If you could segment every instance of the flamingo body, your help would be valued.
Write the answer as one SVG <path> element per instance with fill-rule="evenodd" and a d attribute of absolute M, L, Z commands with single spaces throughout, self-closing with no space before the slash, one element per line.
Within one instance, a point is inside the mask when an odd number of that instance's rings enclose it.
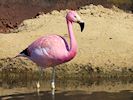
<path fill-rule="evenodd" d="M 54 66 L 68 61 L 72 59 L 76 54 L 76 50 L 72 52 L 74 53 L 70 56 L 69 55 L 69 48 L 67 43 L 65 39 L 62 37 L 58 35 L 50 35 L 48 36 L 44 36 L 40 38 L 35 41 L 30 45 L 29 46 L 27 49 L 27 51 L 29 54 L 28 58 L 30 59 L 40 66 L 44 68 L 51 67 L 49 66 Z"/>

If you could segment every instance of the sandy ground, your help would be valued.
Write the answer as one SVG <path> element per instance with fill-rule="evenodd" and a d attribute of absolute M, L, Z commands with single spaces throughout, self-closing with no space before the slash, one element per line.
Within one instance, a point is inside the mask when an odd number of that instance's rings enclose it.
<path fill-rule="evenodd" d="M 133 14 L 129 13 L 127 13 L 115 7 L 111 8 L 113 9 L 108 9 L 103 7 L 99 5 L 100 6 L 89 5 L 91 6 L 86 6 L 81 8 L 77 11 L 78 13 L 84 21 L 85 23 L 85 29 L 81 34 L 79 25 L 75 24 L 74 24 L 73 28 L 78 44 L 78 54 L 70 63 L 84 64 L 91 63 L 95 68 L 96 66 L 103 67 L 106 69 L 115 69 L 119 70 L 119 68 L 123 67 L 132 68 L 133 70 Z M 0 58 L 14 57 L 16 55 L 25 48 L 36 39 L 41 36 L 48 34 L 56 34 L 61 35 L 68 39 L 68 36 L 66 22 L 65 17 L 67 10 L 63 10 L 59 12 L 55 10 L 51 13 L 45 14 L 38 16 L 38 18 L 26 20 L 20 25 L 19 29 L 15 30 L 13 33 L 7 34 L 0 34 Z"/>

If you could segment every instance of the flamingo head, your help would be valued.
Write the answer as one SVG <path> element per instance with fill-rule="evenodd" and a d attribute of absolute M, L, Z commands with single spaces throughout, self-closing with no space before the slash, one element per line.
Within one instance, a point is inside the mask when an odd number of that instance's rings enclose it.
<path fill-rule="evenodd" d="M 79 24 L 81 28 L 81 33 L 83 31 L 84 27 L 84 22 L 77 13 L 76 11 L 69 11 L 66 16 L 66 19 L 72 23 L 74 22 Z"/>

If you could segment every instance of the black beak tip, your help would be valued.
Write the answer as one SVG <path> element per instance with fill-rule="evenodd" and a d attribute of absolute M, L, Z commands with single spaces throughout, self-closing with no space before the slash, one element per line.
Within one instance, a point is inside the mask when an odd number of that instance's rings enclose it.
<path fill-rule="evenodd" d="M 83 31 L 85 24 L 84 22 L 80 22 L 79 24 L 81 29 L 81 33 Z"/>

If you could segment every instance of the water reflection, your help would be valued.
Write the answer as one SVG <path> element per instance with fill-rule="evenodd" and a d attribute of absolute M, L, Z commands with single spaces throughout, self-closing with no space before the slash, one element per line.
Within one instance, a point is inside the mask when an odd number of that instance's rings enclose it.
<path fill-rule="evenodd" d="M 45 80 L 44 82 L 42 79 L 41 83 L 40 81 L 41 87 L 39 91 L 37 91 L 35 81 L 33 81 L 27 80 L 29 81 L 20 82 L 14 81 L 16 82 L 16 86 L 14 82 L 13 84 L 10 82 L 1 82 L 0 87 L 0 100 L 16 100 L 20 99 L 25 100 L 133 100 L 133 85 L 131 80 L 126 82 L 124 82 L 117 80 L 118 81 L 110 80 L 111 81 L 102 80 L 98 82 L 96 81 L 87 81 L 69 80 L 57 80 L 56 83 L 56 90 L 51 91 L 50 85 L 50 81 Z M 22 85 L 23 84 L 25 85 Z"/>
<path fill-rule="evenodd" d="M 55 94 L 55 97 L 51 95 L 52 94 L 48 91 L 41 91 L 40 95 L 39 96 L 35 94 L 37 93 L 32 92 L 34 93 L 25 93 L 17 94 L 2 96 L 0 98 L 2 100 L 19 100 L 17 99 L 22 100 L 133 100 L 133 93 L 130 91 L 128 91 L 124 90 L 126 91 L 114 92 L 108 92 L 102 91 L 98 92 L 94 92 L 91 94 L 87 94 L 86 92 L 82 91 L 70 91 L 60 92 Z"/>

